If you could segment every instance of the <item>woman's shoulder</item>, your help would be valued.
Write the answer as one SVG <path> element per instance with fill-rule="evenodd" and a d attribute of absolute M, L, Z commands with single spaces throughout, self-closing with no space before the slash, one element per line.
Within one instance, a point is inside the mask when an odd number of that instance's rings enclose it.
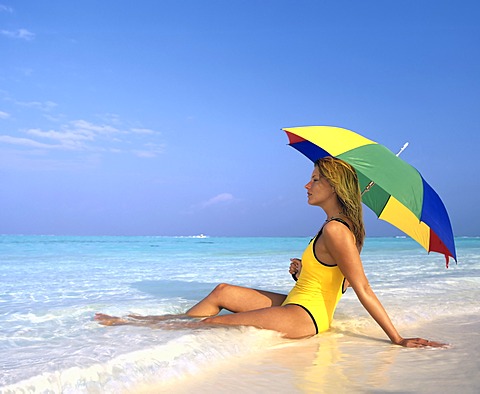
<path fill-rule="evenodd" d="M 346 225 L 338 221 L 331 220 L 325 223 L 322 229 L 323 230 L 321 235 L 318 239 L 314 246 L 316 255 L 319 260 L 333 265 L 338 263 L 334 262 L 339 252 L 344 253 L 349 253 L 357 250 L 354 234 Z"/>
<path fill-rule="evenodd" d="M 332 217 L 326 221 L 323 227 L 324 227 L 324 229 L 330 228 L 333 232 L 333 229 L 338 230 L 345 230 L 349 231 L 353 228 L 353 224 L 351 220 L 349 218 L 343 217 Z"/>
<path fill-rule="evenodd" d="M 342 218 L 332 218 L 326 222 L 322 229 L 322 233 L 325 239 L 331 238 L 335 239 L 336 238 L 340 238 L 346 240 L 351 236 L 354 241 L 355 238 L 351 230 L 352 226 L 353 226 L 350 220 Z"/>
<path fill-rule="evenodd" d="M 351 229 L 352 225 L 352 223 L 348 218 L 336 217 L 332 217 L 326 221 L 326 223 L 333 222 L 337 222 L 342 224 L 348 228 L 349 229 Z"/>

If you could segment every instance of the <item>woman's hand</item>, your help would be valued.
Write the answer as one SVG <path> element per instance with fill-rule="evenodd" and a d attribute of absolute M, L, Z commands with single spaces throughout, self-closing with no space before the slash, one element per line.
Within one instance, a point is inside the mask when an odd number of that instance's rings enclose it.
<path fill-rule="evenodd" d="M 444 348 L 448 347 L 448 344 L 440 343 L 441 342 L 430 341 L 426 339 L 420 338 L 402 338 L 399 342 L 395 343 L 401 346 L 412 348 L 429 347 L 439 347 Z"/>
<path fill-rule="evenodd" d="M 290 262 L 289 273 L 295 278 L 293 279 L 297 280 L 300 274 L 302 268 L 302 264 L 301 259 L 295 258 L 290 259 L 291 263 Z"/>

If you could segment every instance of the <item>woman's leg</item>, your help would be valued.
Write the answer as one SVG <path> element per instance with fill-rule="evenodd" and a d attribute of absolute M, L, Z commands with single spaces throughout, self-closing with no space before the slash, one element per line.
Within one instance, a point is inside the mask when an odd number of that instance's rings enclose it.
<path fill-rule="evenodd" d="M 286 295 L 270 292 L 232 285 L 222 283 L 216 286 L 214 290 L 206 297 L 186 312 L 186 316 L 197 317 L 207 317 L 217 315 L 223 309 L 236 313 L 250 311 L 275 306 L 280 306 L 286 298 Z"/>
<path fill-rule="evenodd" d="M 301 307 L 297 305 L 287 305 L 283 306 L 276 306 L 244 312 L 237 313 L 233 314 L 221 315 L 204 319 L 201 323 L 220 325 L 247 326 L 251 326 L 263 329 L 273 330 L 281 333 L 287 338 L 294 339 L 312 336 L 316 334 L 315 324 L 309 314 Z"/>
<path fill-rule="evenodd" d="M 131 315 L 124 317 L 119 317 L 107 315 L 100 313 L 95 314 L 94 319 L 103 325 L 150 325 L 167 320 L 192 317 L 207 317 L 217 315 L 223 308 L 232 312 L 244 312 L 274 306 L 280 306 L 287 296 L 281 294 L 232 285 L 226 284 L 219 284 L 215 288 L 208 296 L 187 311 L 186 314 L 172 315 L 149 316 Z"/>
<path fill-rule="evenodd" d="M 315 326 L 309 314 L 302 308 L 296 305 L 288 305 L 284 306 L 274 306 L 255 310 L 211 317 L 208 317 L 202 320 L 172 320 L 169 324 L 169 319 L 175 319 L 178 315 L 170 315 L 168 319 L 163 316 L 147 316 L 143 317 L 137 316 L 134 318 L 128 317 L 124 318 L 100 314 L 96 314 L 95 318 L 100 324 L 109 326 L 124 325 L 128 325 L 145 326 L 155 328 L 173 329 L 190 328 L 199 328 L 209 325 L 251 326 L 263 329 L 273 330 L 282 333 L 286 338 L 295 339 L 312 336 L 316 334 Z M 186 315 L 179 316 L 186 317 Z"/>

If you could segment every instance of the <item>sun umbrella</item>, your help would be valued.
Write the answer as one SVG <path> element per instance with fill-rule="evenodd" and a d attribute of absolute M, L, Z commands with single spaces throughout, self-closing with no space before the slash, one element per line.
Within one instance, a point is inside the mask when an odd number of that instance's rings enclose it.
<path fill-rule="evenodd" d="M 289 140 L 289 144 L 314 162 L 318 159 L 327 156 L 334 156 L 347 162 L 355 168 L 359 179 L 360 187 L 363 191 L 362 202 L 374 211 L 377 217 L 390 223 L 415 240 L 429 252 L 437 252 L 445 255 L 447 268 L 450 256 L 456 261 L 456 255 L 454 239 L 450 221 L 445 206 L 438 195 L 416 169 L 398 157 L 384 146 L 368 139 L 352 131 L 342 128 L 326 126 L 312 126 L 306 127 L 284 128 Z"/>

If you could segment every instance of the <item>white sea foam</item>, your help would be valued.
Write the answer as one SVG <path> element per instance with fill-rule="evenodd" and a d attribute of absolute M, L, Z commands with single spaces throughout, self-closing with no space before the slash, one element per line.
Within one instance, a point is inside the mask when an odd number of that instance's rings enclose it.
<path fill-rule="evenodd" d="M 7 393 L 30 392 L 37 391 L 58 393 L 79 392 L 121 392 L 134 389 L 145 384 L 167 387 L 182 379 L 213 369 L 236 358 L 242 358 L 276 345 L 287 341 L 281 338 L 277 333 L 249 328 L 238 328 L 234 329 L 216 328 L 186 333 L 161 345 L 118 355 L 104 362 L 87 365 L 81 367 L 77 366 L 42 373 L 36 376 L 3 387 L 2 392 Z"/>

